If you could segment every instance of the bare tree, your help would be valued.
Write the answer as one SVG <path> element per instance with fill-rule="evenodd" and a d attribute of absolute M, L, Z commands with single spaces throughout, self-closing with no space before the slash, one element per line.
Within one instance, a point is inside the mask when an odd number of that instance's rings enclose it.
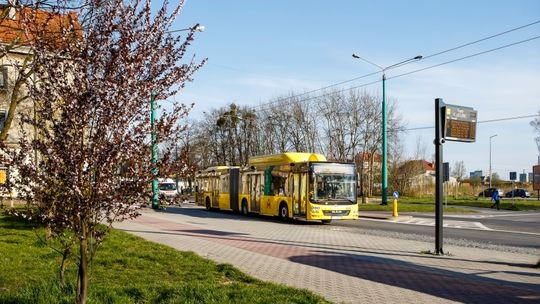
<path fill-rule="evenodd" d="M 290 116 L 291 124 L 288 134 L 291 150 L 299 152 L 315 151 L 315 145 L 318 135 L 315 120 L 316 122 L 315 114 L 312 107 L 303 100 L 300 100 L 298 97 L 292 96 L 290 100 L 290 104 L 289 108 L 291 109 L 289 116 Z"/>
<path fill-rule="evenodd" d="M 58 34 L 54 39 L 37 39 L 30 44 L 33 50 L 33 76 L 39 83 L 27 82 L 31 99 L 39 101 L 34 113 L 22 113 L 20 131 L 26 136 L 28 128 L 37 130 L 39 137 L 21 136 L 19 152 L 14 156 L 13 163 L 19 173 L 16 177 L 18 189 L 31 206 L 38 207 L 37 216 L 56 231 L 68 230 L 73 232 L 78 249 L 77 303 L 86 303 L 89 280 L 88 265 L 114 222 L 138 216 L 138 207 L 147 203 L 150 197 L 145 193 L 147 186 L 154 177 L 154 168 L 149 164 L 150 144 L 149 134 L 156 133 L 158 143 L 176 142 L 182 130 L 179 120 L 187 115 L 190 107 L 175 102 L 171 112 L 164 112 L 151 127 L 149 102 L 152 91 L 159 100 L 164 100 L 181 89 L 203 63 L 192 59 L 186 63 L 181 63 L 188 47 L 194 38 L 195 26 L 184 37 L 174 36 L 167 31 L 182 9 L 183 0 L 169 11 L 167 0 L 155 14 L 149 2 L 119 0 L 103 1 L 88 0 L 79 8 L 78 15 L 82 21 L 80 29 L 74 19 L 60 23 Z M 170 162 L 173 151 L 165 148 L 155 168 L 162 175 L 166 176 L 181 169 L 179 162 Z M 62 6 L 50 9 L 50 14 L 73 16 Z M 31 30 L 32 22 L 22 22 L 23 29 Z M 35 162 L 30 160 L 35 152 L 39 155 Z M 108 228 L 102 229 L 100 223 L 106 223 Z"/>
<path fill-rule="evenodd" d="M 455 177 L 458 182 L 458 183 L 462 182 L 466 175 L 466 169 L 463 161 L 457 161 L 456 163 L 455 161 L 454 167 L 452 171 L 452 176 Z"/>
<path fill-rule="evenodd" d="M 349 161 L 353 160 L 358 151 L 361 144 L 362 127 L 364 118 L 363 113 L 362 97 L 364 93 L 353 90 L 351 90 L 346 93 L 338 92 L 330 92 L 320 97 L 317 105 L 319 112 L 320 119 L 324 122 L 321 127 L 327 145 L 326 150 L 328 155 L 333 159 L 344 161 Z"/>
<path fill-rule="evenodd" d="M 266 150 L 268 154 L 273 153 L 281 153 L 289 151 L 289 131 L 291 127 L 291 120 L 290 109 L 288 101 L 284 99 L 277 99 L 281 101 L 274 104 L 270 108 L 265 110 L 264 113 L 263 121 L 261 121 L 261 126 L 269 135 L 266 141 Z"/>
<path fill-rule="evenodd" d="M 345 118 L 348 114 L 345 97 L 344 95 L 338 92 L 331 92 L 320 97 L 317 106 L 324 125 L 322 127 L 325 140 L 326 138 L 327 148 L 327 156 L 333 160 L 346 161 L 350 150 L 349 142 L 347 137 L 350 132 L 349 131 L 350 126 L 345 121 L 349 120 Z"/>
<path fill-rule="evenodd" d="M 463 161 L 457 161 L 459 162 L 455 162 L 454 167 L 452 171 L 452 176 L 455 177 L 457 182 L 455 195 L 457 198 L 458 189 L 461 183 L 464 179 L 466 176 L 466 169 Z"/>
<path fill-rule="evenodd" d="M 202 168 L 213 165 L 246 165 L 249 157 L 260 150 L 258 143 L 259 130 L 257 127 L 259 118 L 252 109 L 244 107 L 240 107 L 234 104 L 228 106 L 213 110 L 206 114 L 204 119 L 196 124 L 193 148 L 196 152 L 193 157 L 199 159 L 194 162 L 198 163 L 198 167 Z"/>
<path fill-rule="evenodd" d="M 530 122 L 530 124 L 533 128 L 535 132 L 536 132 L 538 136 L 535 137 L 535 141 L 537 146 L 538 151 L 538 155 L 540 158 L 540 118 L 536 117 L 538 118 L 536 118 Z M 539 110 L 538 115 L 540 115 L 540 111 Z"/>
<path fill-rule="evenodd" d="M 355 161 L 359 170 L 361 194 L 372 195 L 377 178 L 380 178 L 380 153 L 382 137 L 380 99 L 363 91 L 351 90 L 347 92 L 331 92 L 318 96 L 299 96 L 293 93 L 276 99 L 257 111 L 235 106 L 217 109 L 210 112 L 199 125 L 197 145 L 208 155 L 210 150 L 213 160 L 209 159 L 206 163 L 219 164 L 246 164 L 248 157 L 255 155 L 281 153 L 289 151 L 324 153 L 329 159 L 343 161 Z M 393 156 L 398 154 L 400 133 L 404 128 L 404 124 L 397 112 L 396 102 L 390 101 L 388 112 L 388 138 Z"/>

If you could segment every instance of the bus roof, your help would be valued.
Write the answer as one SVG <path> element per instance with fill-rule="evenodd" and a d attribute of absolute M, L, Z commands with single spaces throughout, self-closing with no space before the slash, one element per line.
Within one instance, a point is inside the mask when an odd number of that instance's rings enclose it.
<path fill-rule="evenodd" d="M 326 157 L 320 154 L 310 153 L 289 152 L 285 153 L 270 155 L 257 156 L 249 158 L 249 165 L 254 166 L 273 166 L 284 165 L 294 163 L 302 163 L 312 161 L 326 161 Z"/>
<path fill-rule="evenodd" d="M 240 168 L 237 166 L 212 166 L 200 171 L 199 173 L 204 174 L 204 173 L 221 172 L 229 170 L 235 168 Z"/>

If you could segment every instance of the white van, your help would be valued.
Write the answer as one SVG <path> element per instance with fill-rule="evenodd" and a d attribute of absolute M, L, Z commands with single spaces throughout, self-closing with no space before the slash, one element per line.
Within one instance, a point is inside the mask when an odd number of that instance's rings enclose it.
<path fill-rule="evenodd" d="M 159 190 L 158 194 L 160 199 L 171 200 L 172 200 L 176 197 L 178 193 L 175 181 L 171 179 L 162 179 L 158 180 L 158 190 Z"/>

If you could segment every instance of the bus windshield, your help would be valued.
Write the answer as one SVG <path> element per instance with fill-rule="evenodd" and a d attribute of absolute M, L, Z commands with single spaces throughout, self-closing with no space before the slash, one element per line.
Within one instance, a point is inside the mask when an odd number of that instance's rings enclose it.
<path fill-rule="evenodd" d="M 313 168 L 314 175 L 313 176 L 313 192 L 312 201 L 316 202 L 321 201 L 347 201 L 353 204 L 356 204 L 356 183 L 354 171 L 354 166 L 338 164 L 332 165 L 314 165 Z"/>

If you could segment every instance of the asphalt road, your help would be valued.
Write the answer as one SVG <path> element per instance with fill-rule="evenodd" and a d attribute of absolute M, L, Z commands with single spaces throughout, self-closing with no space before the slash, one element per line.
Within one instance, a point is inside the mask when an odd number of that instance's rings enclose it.
<path fill-rule="evenodd" d="M 493 211 L 489 210 L 477 214 L 455 215 L 448 215 L 444 217 L 443 224 L 449 224 L 449 226 L 443 228 L 443 239 L 464 240 L 484 244 L 490 244 L 503 246 L 520 247 L 535 249 L 540 249 L 540 212 L 531 212 Z M 414 220 L 406 222 L 394 222 L 386 220 L 379 220 L 367 218 L 362 218 L 357 221 L 345 221 L 332 223 L 334 225 L 359 229 L 366 229 L 417 235 L 425 237 L 435 237 L 434 219 L 434 215 L 430 214 L 406 213 L 404 214 L 400 213 L 400 216 L 412 216 Z M 452 224 L 457 222 L 470 224 L 459 228 Z"/>
<path fill-rule="evenodd" d="M 453 214 L 445 215 L 444 222 L 443 237 L 445 242 L 452 240 L 456 243 L 474 243 L 478 244 L 527 248 L 533 250 L 540 250 L 540 211 L 501 211 L 478 208 L 479 213 L 457 215 Z M 296 222 L 302 225 L 311 225 L 323 229 L 333 229 L 333 227 L 345 227 L 349 229 L 356 229 L 363 233 L 374 233 L 391 237 L 415 239 L 423 239 L 434 238 L 435 234 L 434 221 L 434 215 L 422 213 L 400 213 L 400 216 L 412 216 L 412 220 L 405 223 L 378 219 L 364 218 L 353 221 L 335 221 L 328 225 L 323 225 L 317 222 L 311 223 Z M 207 213 L 219 217 L 242 218 L 242 216 L 231 212 L 221 211 Z M 275 217 L 259 217 L 263 220 L 280 221 Z"/>

